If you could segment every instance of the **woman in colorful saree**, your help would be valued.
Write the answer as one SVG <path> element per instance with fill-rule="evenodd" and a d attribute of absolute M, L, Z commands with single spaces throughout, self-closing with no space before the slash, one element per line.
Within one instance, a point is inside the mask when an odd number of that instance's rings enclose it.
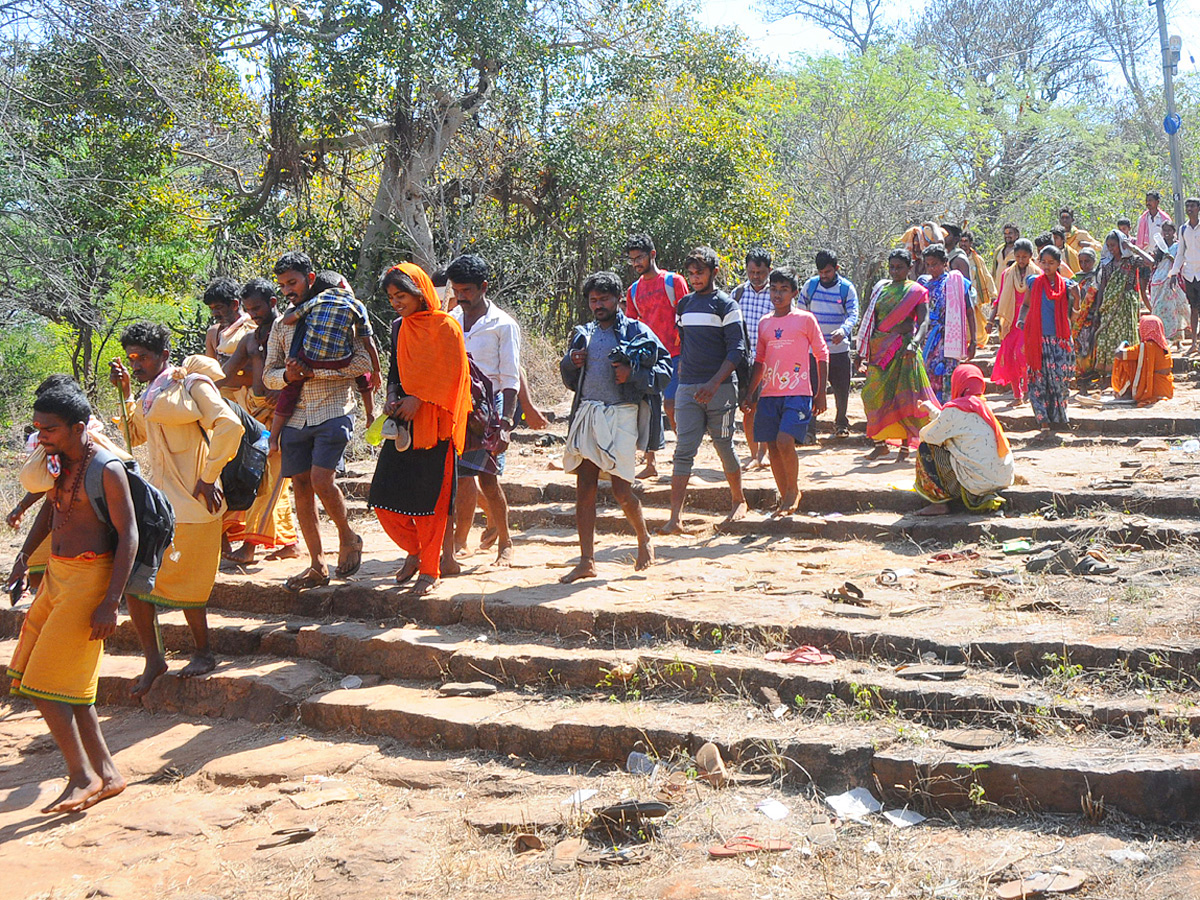
<path fill-rule="evenodd" d="M 956 368 L 951 379 L 951 400 L 940 410 L 936 404 L 926 404 L 926 410 L 931 422 L 921 429 L 917 460 L 915 490 L 930 503 L 919 515 L 943 515 L 949 512 L 951 503 L 960 502 L 971 512 L 991 512 L 1005 503 L 998 492 L 1012 485 L 1014 478 L 1013 459 L 1007 436 L 983 397 L 985 384 L 981 370 L 973 364 L 963 364 Z"/>
<path fill-rule="evenodd" d="M 1149 281 L 1149 297 L 1153 314 L 1162 321 L 1168 342 L 1181 342 L 1189 320 L 1189 306 L 1185 292 L 1179 278 L 1170 276 L 1170 270 L 1175 261 L 1178 245 L 1176 241 L 1176 230 L 1173 223 L 1167 222 L 1162 225 L 1161 235 L 1163 239 L 1162 245 L 1155 248 L 1156 265 Z"/>
<path fill-rule="evenodd" d="M 1098 308 L 1099 323 L 1096 331 L 1095 350 L 1096 371 L 1105 375 L 1110 375 L 1117 348 L 1123 343 L 1132 344 L 1137 342 L 1137 324 L 1141 303 L 1137 286 L 1137 267 L 1142 264 L 1152 265 L 1152 258 L 1129 241 L 1118 231 L 1113 230 L 1106 237 L 1106 258 L 1101 266 L 1097 281 L 1097 295 L 1095 303 Z"/>
<path fill-rule="evenodd" d="M 408 555 L 395 577 L 399 585 L 420 573 L 412 593 L 427 594 L 440 578 L 440 559 L 444 534 L 453 504 L 456 459 L 463 449 L 472 404 L 467 356 L 461 327 L 451 315 L 442 312 L 441 303 L 428 275 L 415 264 L 401 263 L 386 272 L 381 282 L 398 317 L 392 324 L 386 415 L 402 421 L 411 432 L 411 443 L 403 450 L 397 449 L 397 441 L 384 440 L 368 497 L 386 534 Z"/>
<path fill-rule="evenodd" d="M 888 455 L 888 441 L 900 442 L 899 461 L 907 458 L 910 445 L 915 445 L 921 428 L 928 418 L 921 405 L 923 401 L 936 402 L 923 362 L 921 348 L 927 325 L 927 291 L 909 278 L 913 259 L 906 249 L 896 249 L 888 255 L 889 280 L 881 280 L 873 291 L 859 335 L 860 370 L 866 374 L 862 395 L 867 421 L 867 436 L 877 443 L 867 458 L 873 460 Z"/>
<path fill-rule="evenodd" d="M 1076 365 L 1076 376 L 1079 381 L 1091 379 L 1096 375 L 1096 337 L 1099 326 L 1099 308 L 1097 302 L 1099 269 L 1097 265 L 1097 252 L 1089 246 L 1079 251 L 1080 270 L 1073 279 L 1075 302 L 1071 318 L 1071 325 L 1074 338 Z"/>

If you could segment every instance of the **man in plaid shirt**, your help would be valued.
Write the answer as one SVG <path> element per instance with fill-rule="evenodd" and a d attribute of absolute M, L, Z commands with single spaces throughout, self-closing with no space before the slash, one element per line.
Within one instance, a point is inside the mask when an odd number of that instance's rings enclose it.
<path fill-rule="evenodd" d="M 292 413 L 284 424 L 280 440 L 282 478 L 292 478 L 297 516 L 310 558 L 310 567 L 285 582 L 289 590 L 298 591 L 329 584 L 330 576 L 325 560 L 314 499 L 318 496 L 339 534 L 339 562 L 335 574 L 343 578 L 353 575 L 361 566 L 362 540 L 349 526 L 344 499 L 334 480 L 353 430 L 355 406 L 354 380 L 372 370 L 371 358 L 366 348 L 357 346 L 347 367 L 336 369 L 314 369 L 289 354 L 296 327 L 277 319 L 269 336 L 262 383 L 269 390 L 279 391 L 292 382 L 307 381 Z M 281 257 L 274 268 L 282 296 L 292 306 L 299 306 L 313 294 L 316 277 L 310 258 L 302 252 L 290 252 Z"/>
<path fill-rule="evenodd" d="M 380 365 L 366 308 L 354 295 L 343 277 L 336 272 L 325 271 L 317 273 L 309 292 L 316 295 L 289 310 L 282 317 L 283 324 L 295 326 L 289 355 L 313 369 L 340 369 L 349 365 L 356 347 L 362 344 L 367 350 L 372 360 L 372 376 L 360 376 L 356 381 L 364 400 L 368 429 L 374 419 L 373 389 L 380 385 Z M 278 395 L 270 436 L 270 451 L 277 450 L 283 425 L 292 414 L 306 378 L 290 383 Z"/>
<path fill-rule="evenodd" d="M 746 328 L 747 360 L 755 359 L 759 323 L 763 317 L 774 314 L 774 307 L 771 301 L 768 280 L 772 267 L 772 254 L 764 248 L 755 246 L 747 254 L 745 260 L 746 281 L 734 288 L 731 295 L 740 308 Z M 744 414 L 743 426 L 750 453 L 742 467 L 745 471 L 752 467 L 763 468 L 767 445 L 754 440 L 754 417 L 756 406 L 756 398 L 750 396 L 748 408 Z"/>

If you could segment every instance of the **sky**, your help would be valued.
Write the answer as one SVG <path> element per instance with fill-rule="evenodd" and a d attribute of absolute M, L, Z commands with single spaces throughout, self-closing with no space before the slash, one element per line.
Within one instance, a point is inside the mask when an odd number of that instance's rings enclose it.
<path fill-rule="evenodd" d="M 796 15 L 768 26 L 759 11 L 757 0 L 698 0 L 697 19 L 708 27 L 738 26 L 763 54 L 776 61 L 785 61 L 800 47 L 813 55 L 824 51 L 837 52 L 842 48 L 820 29 Z M 1181 35 L 1183 46 L 1179 70 L 1180 74 L 1200 72 L 1200 5 L 1192 0 L 1181 0 L 1168 20 L 1168 33 Z"/>

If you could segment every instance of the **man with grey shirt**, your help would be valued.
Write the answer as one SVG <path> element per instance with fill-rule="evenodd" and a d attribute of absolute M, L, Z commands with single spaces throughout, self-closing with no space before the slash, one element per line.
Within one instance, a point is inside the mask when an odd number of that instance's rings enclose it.
<path fill-rule="evenodd" d="M 601 472 L 610 477 L 614 496 L 636 533 L 638 546 L 635 570 L 645 569 L 655 560 L 639 500 L 632 490 L 639 437 L 639 414 L 650 415 L 649 395 L 660 393 L 671 378 L 671 361 L 668 351 L 645 324 L 628 318 L 619 310 L 623 289 L 620 279 L 611 272 L 598 272 L 587 279 L 582 290 L 595 321 L 577 327 L 559 367 L 565 385 L 575 393 L 564 455 L 564 470 L 577 476 L 576 515 L 581 551 L 580 564 L 559 580 L 564 584 L 596 576 L 594 544 L 597 486 Z"/>

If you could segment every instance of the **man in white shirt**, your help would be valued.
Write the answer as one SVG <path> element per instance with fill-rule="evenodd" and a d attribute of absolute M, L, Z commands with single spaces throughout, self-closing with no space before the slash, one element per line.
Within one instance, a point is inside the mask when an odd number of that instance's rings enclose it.
<path fill-rule="evenodd" d="M 497 566 L 509 566 L 513 559 L 512 539 L 509 532 L 507 500 L 497 478 L 503 473 L 506 452 L 513 426 L 520 381 L 520 331 L 516 321 L 486 298 L 490 272 L 487 262 L 476 254 L 466 254 L 454 259 L 447 268 L 446 276 L 457 302 L 452 314 L 462 326 L 467 354 L 492 384 L 497 403 L 502 409 L 500 440 L 494 447 L 467 448 L 459 459 L 457 495 L 455 501 L 454 549 L 465 550 L 474 516 L 478 494 L 482 493 L 489 527 L 480 546 L 486 549 L 494 538 L 498 551 Z M 461 570 L 457 562 L 444 553 L 442 568 L 451 575 Z"/>
<path fill-rule="evenodd" d="M 1200 197 L 1190 197 L 1185 202 L 1187 221 L 1181 225 L 1178 236 L 1175 260 L 1170 270 L 1170 277 L 1180 276 L 1189 304 L 1193 338 L 1189 356 L 1196 356 L 1200 350 L 1200 341 L 1197 337 L 1197 328 L 1200 318 Z"/>

